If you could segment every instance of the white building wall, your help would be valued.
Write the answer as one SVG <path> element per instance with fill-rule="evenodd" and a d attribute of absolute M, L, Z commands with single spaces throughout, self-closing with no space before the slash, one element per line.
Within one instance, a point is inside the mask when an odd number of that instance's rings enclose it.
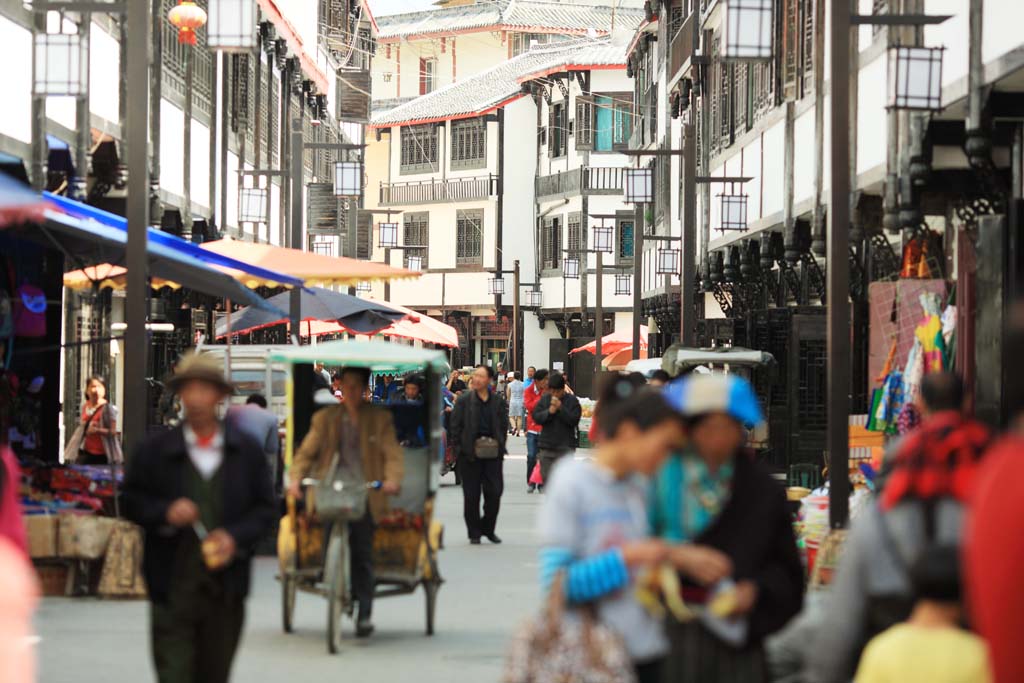
<path fill-rule="evenodd" d="M 93 114 L 115 123 L 119 120 L 120 83 L 119 79 L 110 75 L 120 73 L 120 48 L 118 40 L 95 23 L 92 23 L 90 33 L 90 109 Z"/>
<path fill-rule="evenodd" d="M 184 116 L 182 110 L 175 106 L 166 99 L 161 99 L 160 116 L 161 129 L 160 134 L 160 184 L 161 188 L 179 196 L 183 195 L 184 161 L 184 156 L 182 152 L 182 142 L 184 138 Z M 204 156 L 209 156 L 207 151 Z"/>
<path fill-rule="evenodd" d="M 373 80 L 373 99 L 404 98 L 418 96 L 420 83 L 419 72 L 421 58 L 436 59 L 435 89 L 475 75 L 509 58 L 507 43 L 502 40 L 503 34 L 486 31 L 478 31 L 445 38 L 443 48 L 441 37 L 403 39 L 399 42 L 384 42 L 379 45 L 374 59 Z"/>
<path fill-rule="evenodd" d="M 22 142 L 29 143 L 31 139 L 31 110 L 32 70 L 30 64 L 23 68 L 6 68 L 4 76 L 4 88 L 5 104 L 0 109 L 0 132 Z M 0 59 L 5 65 L 24 64 L 32 53 L 32 37 L 31 32 L 0 15 Z"/>

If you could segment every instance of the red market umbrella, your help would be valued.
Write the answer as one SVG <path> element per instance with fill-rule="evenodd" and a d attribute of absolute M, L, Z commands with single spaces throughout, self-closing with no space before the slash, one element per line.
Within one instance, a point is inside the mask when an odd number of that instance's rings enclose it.
<path fill-rule="evenodd" d="M 632 348 L 632 328 L 624 328 L 602 337 L 602 355 L 607 356 L 618 352 L 626 348 Z M 568 355 L 573 355 L 580 352 L 596 353 L 596 340 L 571 350 Z M 647 347 L 648 327 L 644 325 L 640 325 L 640 351 L 646 351 Z"/>

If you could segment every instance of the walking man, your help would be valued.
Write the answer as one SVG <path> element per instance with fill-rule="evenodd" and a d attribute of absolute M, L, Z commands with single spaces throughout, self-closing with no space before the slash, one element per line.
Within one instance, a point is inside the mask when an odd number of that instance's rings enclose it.
<path fill-rule="evenodd" d="M 533 416 L 534 409 L 547 390 L 548 380 L 548 371 L 540 368 L 533 373 L 532 381 L 524 390 L 524 405 L 527 427 L 526 441 L 527 445 L 527 466 L 526 477 L 528 485 L 527 492 L 532 493 L 536 490 L 537 486 L 529 481 L 537 462 L 539 447 L 538 441 L 543 427 L 536 422 Z"/>
<path fill-rule="evenodd" d="M 260 393 L 249 395 L 244 406 L 233 406 L 227 411 L 226 420 L 229 426 L 249 435 L 255 441 L 260 444 L 267 460 L 271 476 L 276 492 L 281 491 L 276 487 L 279 480 L 278 471 L 280 445 L 279 424 L 276 415 L 269 410 L 266 398 Z"/>
<path fill-rule="evenodd" d="M 506 453 L 508 410 L 505 400 L 491 391 L 491 369 L 484 365 L 478 365 L 472 374 L 470 390 L 463 393 L 456 402 L 451 418 L 451 437 L 457 452 L 457 462 L 460 469 L 464 498 L 464 516 L 471 545 L 479 545 L 483 536 L 495 544 L 502 543 L 495 531 L 503 488 L 503 457 Z M 480 512 L 481 494 L 483 495 L 483 517 Z"/>
<path fill-rule="evenodd" d="M 581 417 L 581 407 L 578 400 L 574 395 L 567 392 L 564 376 L 558 372 L 552 372 L 548 379 L 548 392 L 542 396 L 533 411 L 534 420 L 543 427 L 538 439 L 539 450 L 538 457 L 540 462 L 542 479 L 546 482 L 553 466 L 560 459 L 573 451 L 576 445 L 578 436 L 578 427 Z"/>
<path fill-rule="evenodd" d="M 244 620 L 244 601 L 249 591 L 251 549 L 268 530 L 275 516 L 275 502 L 263 446 L 246 434 L 217 420 L 217 407 L 233 390 L 215 360 L 202 353 L 184 357 L 166 386 L 180 396 L 185 415 L 183 424 L 171 430 L 157 433 L 145 439 L 129 462 L 124 486 L 127 516 L 145 530 L 143 570 L 149 591 L 152 653 L 159 683 L 227 683 Z"/>
<path fill-rule="evenodd" d="M 341 370 L 344 400 L 341 404 L 330 406 L 314 414 L 309 431 L 298 448 L 288 474 L 290 495 L 298 499 L 302 494 L 300 485 L 303 478 L 311 476 L 317 479 L 326 477 L 333 458 L 338 455 L 338 479 L 347 482 L 382 482 L 381 489 L 368 492 L 368 508 L 361 517 L 349 522 L 349 535 L 352 595 L 358 603 L 356 635 L 367 638 L 374 630 L 371 617 L 374 593 L 373 542 L 376 521 L 387 514 L 389 506 L 386 496 L 398 494 L 404 473 L 403 456 L 390 412 L 385 408 L 368 403 L 365 398 L 370 376 L 369 369 L 348 367 Z"/>

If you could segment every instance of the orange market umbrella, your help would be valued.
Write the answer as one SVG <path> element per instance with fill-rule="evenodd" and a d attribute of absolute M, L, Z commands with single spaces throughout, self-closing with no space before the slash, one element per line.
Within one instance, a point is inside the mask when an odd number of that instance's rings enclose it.
<path fill-rule="evenodd" d="M 380 330 L 377 334 L 389 337 L 396 337 L 449 347 L 458 347 L 458 334 L 455 328 L 440 321 L 402 306 L 389 302 L 385 305 L 402 312 L 409 314 L 409 318 L 394 322 L 388 327 Z M 311 337 L 350 331 L 337 323 L 313 322 L 308 326 L 304 324 L 303 327 Z"/>
<path fill-rule="evenodd" d="M 608 355 L 616 353 L 625 348 L 632 348 L 632 328 L 624 328 L 602 337 L 602 354 L 607 357 Z M 593 354 L 596 352 L 596 340 L 584 345 L 571 350 L 568 354 L 573 355 L 580 352 L 587 352 Z M 640 346 L 641 352 L 646 351 L 647 347 L 648 327 L 645 325 L 640 325 Z"/>
<path fill-rule="evenodd" d="M 229 256 L 248 263 L 303 279 L 306 286 L 354 286 L 361 282 L 394 280 L 419 277 L 420 273 L 380 263 L 344 257 L 335 257 L 265 244 L 250 243 L 226 238 L 221 240 L 203 243 L 202 249 Z M 261 283 L 250 284 L 242 273 L 240 280 L 249 287 L 261 287 Z"/>
<path fill-rule="evenodd" d="M 602 366 L 609 370 L 620 370 L 625 369 L 626 365 L 632 360 L 632 345 L 629 346 L 608 355 L 602 360 Z M 639 355 L 640 359 L 648 359 L 648 352 L 646 348 L 641 348 Z"/>

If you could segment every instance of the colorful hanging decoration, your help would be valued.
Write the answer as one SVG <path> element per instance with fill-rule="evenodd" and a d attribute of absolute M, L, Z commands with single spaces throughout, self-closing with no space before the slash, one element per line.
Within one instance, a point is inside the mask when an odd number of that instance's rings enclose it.
<path fill-rule="evenodd" d="M 178 43 L 195 46 L 197 42 L 196 31 L 207 23 L 207 13 L 192 0 L 179 0 L 179 4 L 173 7 L 168 14 L 169 22 L 179 30 Z"/>

